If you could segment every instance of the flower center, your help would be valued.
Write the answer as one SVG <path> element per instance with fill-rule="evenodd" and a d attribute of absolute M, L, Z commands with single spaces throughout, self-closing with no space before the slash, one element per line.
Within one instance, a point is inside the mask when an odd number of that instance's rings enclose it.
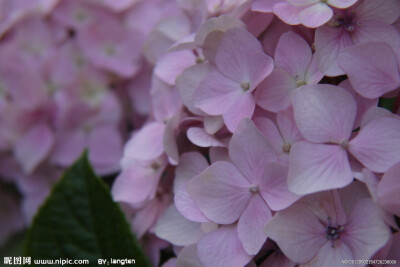
<path fill-rule="evenodd" d="M 344 227 L 342 226 L 336 227 L 328 226 L 326 230 L 326 231 L 325 235 L 328 240 L 336 240 L 340 238 L 340 234 L 344 229 Z"/>
<path fill-rule="evenodd" d="M 282 145 L 282 151 L 286 153 L 289 153 L 291 148 L 291 144 L 286 143 Z"/>
<path fill-rule="evenodd" d="M 248 82 L 243 82 L 242 84 L 241 82 L 241 87 L 244 91 L 248 91 L 250 88 L 250 83 Z"/>
<path fill-rule="evenodd" d="M 350 33 L 355 31 L 357 26 L 361 24 L 355 21 L 355 16 L 354 12 L 350 12 L 349 14 L 346 14 L 346 16 L 340 15 L 342 14 L 337 14 L 333 17 L 331 22 L 331 26 L 336 27 L 343 27 L 346 31 Z"/>
<path fill-rule="evenodd" d="M 252 184 L 251 186 L 250 184 L 249 191 L 250 192 L 254 194 L 258 193 L 259 192 L 259 188 L 258 185 L 254 184 Z"/>

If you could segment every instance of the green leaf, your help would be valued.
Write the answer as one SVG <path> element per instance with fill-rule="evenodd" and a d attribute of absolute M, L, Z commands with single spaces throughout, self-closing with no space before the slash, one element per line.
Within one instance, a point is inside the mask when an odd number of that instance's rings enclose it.
<path fill-rule="evenodd" d="M 26 238 L 24 255 L 37 259 L 88 259 L 91 266 L 97 266 L 98 259 L 135 259 L 135 266 L 150 266 L 149 262 L 138 245 L 122 212 L 117 204 L 113 202 L 109 190 L 105 185 L 94 173 L 89 163 L 86 152 L 71 168 L 66 171 L 61 181 L 54 186 L 52 193 L 40 209 Z"/>
<path fill-rule="evenodd" d="M 392 97 L 394 98 L 381 98 L 380 97 L 378 106 L 386 109 L 392 112 L 394 111 L 395 101 L 396 103 L 396 97 Z"/>

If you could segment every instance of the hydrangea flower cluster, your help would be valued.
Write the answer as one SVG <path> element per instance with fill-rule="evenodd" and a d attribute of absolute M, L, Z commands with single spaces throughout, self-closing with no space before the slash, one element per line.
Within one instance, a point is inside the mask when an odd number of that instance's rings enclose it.
<path fill-rule="evenodd" d="M 1 176 L 9 182 L 16 182 L 23 193 L 23 215 L 7 209 L 9 219 L 0 222 L 0 243 L 4 234 L 24 226 L 16 223 L 22 215 L 28 223 L 61 170 L 70 165 L 86 147 L 97 174 L 104 175 L 119 173 L 112 186 L 113 199 L 121 204 L 134 232 L 147 252 L 154 266 L 160 265 L 160 251 L 170 251 L 174 256 L 161 265 L 165 267 L 204 266 L 340 266 L 343 260 L 400 259 L 400 116 L 400 2 L 396 0 L 88 0 L 34 0 L 0 0 L 0 152 Z M 385 98 L 393 98 L 395 105 L 391 111 L 378 105 Z M 16 207 L 18 201 L 0 194 L 1 201 Z"/>

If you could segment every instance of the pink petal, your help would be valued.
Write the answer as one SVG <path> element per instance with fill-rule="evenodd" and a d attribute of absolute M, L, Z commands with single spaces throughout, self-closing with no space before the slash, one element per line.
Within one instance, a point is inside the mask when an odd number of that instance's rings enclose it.
<path fill-rule="evenodd" d="M 272 12 L 273 7 L 278 3 L 282 2 L 284 0 L 273 0 L 269 1 L 259 0 L 255 0 L 252 2 L 251 9 L 253 11 L 261 12 L 265 12 L 267 13 Z"/>
<path fill-rule="evenodd" d="M 34 171 L 37 166 L 45 159 L 50 152 L 53 146 L 54 142 L 54 136 L 52 131 L 46 123 L 42 123 L 33 127 L 24 135 L 16 142 L 14 149 L 14 155 L 16 159 L 21 166 L 24 172 L 28 174 Z"/>
<path fill-rule="evenodd" d="M 345 89 L 352 95 L 355 100 L 357 104 L 357 111 L 353 129 L 356 129 L 362 125 L 365 117 L 368 112 L 368 110 L 374 107 L 373 109 L 377 108 L 378 103 L 378 99 L 368 99 L 364 97 L 363 97 L 354 90 L 348 79 L 346 79 L 337 86 L 344 88 Z"/>
<path fill-rule="evenodd" d="M 183 50 L 181 51 L 177 51 L 166 53 L 158 60 L 154 70 L 154 74 L 167 83 L 174 86 L 176 77 L 182 73 L 186 69 L 195 64 L 195 60 L 196 58 L 193 52 L 189 50 Z"/>
<path fill-rule="evenodd" d="M 274 149 L 278 155 L 283 152 L 283 148 L 284 142 L 282 138 L 281 134 L 277 127 L 273 121 L 267 118 L 263 117 L 258 117 L 254 119 L 254 122 L 257 127 L 260 131 L 266 138 Z"/>
<path fill-rule="evenodd" d="M 297 7 L 290 4 L 286 2 L 281 2 L 283 3 L 278 3 L 273 7 L 273 11 L 275 15 L 281 19 L 281 20 L 290 25 L 295 25 L 300 24 L 300 21 L 298 16 L 300 12 L 305 8 L 303 7 Z"/>
<path fill-rule="evenodd" d="M 115 126 L 102 126 L 93 129 L 89 137 L 88 143 L 89 153 L 89 157 L 95 169 L 100 175 L 104 174 L 108 174 L 119 170 L 120 166 L 120 160 L 122 156 L 122 150 L 123 142 L 121 134 Z"/>
<path fill-rule="evenodd" d="M 347 8 L 351 6 L 357 2 L 359 0 L 328 0 L 327 2 L 328 4 L 337 8 L 341 8 L 342 9 Z"/>
<path fill-rule="evenodd" d="M 257 104 L 261 107 L 265 109 L 273 112 L 277 112 L 286 108 L 291 105 L 291 95 L 293 91 L 297 88 L 297 84 L 295 79 L 288 74 L 287 72 L 280 68 L 275 68 L 272 72 L 266 79 L 261 82 L 256 91 L 255 96 Z"/>
<path fill-rule="evenodd" d="M 400 197 L 399 193 L 400 187 L 399 175 L 400 171 L 400 163 L 398 163 L 392 167 L 385 173 L 377 187 L 377 194 L 378 200 L 380 205 L 390 212 L 400 216 Z"/>
<path fill-rule="evenodd" d="M 315 54 L 317 58 L 319 70 L 328 76 L 338 76 L 344 74 L 343 70 L 338 66 L 337 60 L 339 53 L 345 48 L 353 45 L 353 42 L 346 30 L 342 27 L 338 28 L 333 28 L 328 26 L 324 26 L 316 29 L 315 40 L 315 44 L 316 50 Z"/>
<path fill-rule="evenodd" d="M 203 63 L 205 64 L 197 64 L 187 69 L 180 75 L 176 79 L 176 86 L 179 93 L 182 99 L 183 104 L 192 112 L 196 114 L 202 114 L 202 111 L 198 110 L 195 106 L 194 99 L 194 94 L 197 87 L 208 73 L 210 72 L 215 68 L 210 64 Z"/>
<path fill-rule="evenodd" d="M 341 146 L 333 145 L 313 144 L 305 141 L 301 141 L 292 145 L 290 155 L 290 161 L 288 179 L 288 185 L 290 190 L 296 194 L 307 194 L 320 191 L 343 187 L 351 183 L 353 178 L 346 152 Z"/>
<path fill-rule="evenodd" d="M 340 142 L 349 138 L 352 130 L 357 108 L 354 98 L 342 88 L 325 84 L 317 85 L 304 85 L 301 89 L 294 92 L 292 98 L 295 119 L 298 127 L 304 138 L 312 142 Z"/>
<path fill-rule="evenodd" d="M 245 119 L 240 123 L 231 140 L 229 146 L 229 154 L 232 161 L 239 170 L 250 183 L 258 183 L 261 179 L 265 166 L 267 162 L 276 160 L 276 154 L 272 147 L 265 137 L 260 133 L 254 124 L 250 119 Z"/>
<path fill-rule="evenodd" d="M 242 96 L 244 92 L 238 83 L 228 78 L 223 75 L 218 71 L 214 71 L 209 73 L 199 85 L 195 92 L 195 107 L 199 108 L 206 113 L 210 115 L 221 115 L 234 105 L 237 99 Z"/>
<path fill-rule="evenodd" d="M 260 194 L 267 203 L 270 208 L 275 211 L 285 209 L 291 205 L 301 197 L 296 195 L 289 191 L 287 183 L 288 172 L 288 168 L 286 165 L 278 163 L 267 163 L 264 170 L 262 182 L 260 186 Z"/>
<path fill-rule="evenodd" d="M 250 255 L 256 255 L 260 250 L 263 245 L 267 239 L 267 236 L 264 231 L 263 228 L 266 224 L 272 217 L 271 211 L 268 207 L 264 200 L 256 193 L 251 199 L 248 205 L 245 209 L 239 220 L 237 229 L 239 238 L 246 253 Z"/>
<path fill-rule="evenodd" d="M 397 88 L 400 84 L 400 79 L 399 68 L 394 51 L 389 46 L 384 43 L 374 42 L 369 42 L 350 47 L 345 49 L 341 52 L 338 60 L 341 68 L 346 72 L 353 87 L 358 93 L 365 97 L 373 99 L 378 97 Z"/>
<path fill-rule="evenodd" d="M 195 178 L 188 183 L 188 191 L 199 208 L 208 219 L 220 224 L 229 224 L 234 222 L 238 219 L 250 200 L 251 194 L 248 189 L 250 185 L 249 183 L 236 168 L 235 166 L 227 162 L 216 162 Z"/>
<path fill-rule="evenodd" d="M 209 219 L 205 217 L 203 213 L 201 212 L 192 198 L 189 194 L 187 190 L 187 187 L 188 183 L 184 183 L 180 188 L 175 194 L 174 198 L 174 202 L 177 209 L 182 215 L 183 216 L 189 220 L 196 222 L 209 222 Z"/>
<path fill-rule="evenodd" d="M 373 1 L 361 1 L 360 4 L 355 7 L 356 12 L 358 16 L 364 20 L 384 22 L 388 24 L 392 24 L 398 19 L 400 11 L 400 3 L 395 0 L 377 0 Z"/>
<path fill-rule="evenodd" d="M 331 8 L 325 3 L 320 2 L 312 5 L 302 10 L 299 14 L 299 19 L 302 24 L 307 27 L 314 28 L 321 26 L 327 22 L 332 18 L 333 14 L 333 12 Z"/>
<path fill-rule="evenodd" d="M 126 143 L 124 151 L 124 156 L 129 158 L 143 160 L 150 160 L 154 159 L 158 157 L 162 154 L 164 150 L 163 143 L 163 135 L 165 127 L 164 123 L 157 122 L 153 122 L 146 125 L 133 135 L 131 139 Z"/>
<path fill-rule="evenodd" d="M 188 129 L 187 134 L 189 140 L 194 144 L 200 147 L 212 147 L 210 146 L 219 147 L 224 147 L 224 144 L 219 141 L 216 137 L 207 133 L 203 128 L 197 127 L 192 127 Z"/>
<path fill-rule="evenodd" d="M 57 136 L 53 151 L 51 155 L 51 159 L 54 163 L 65 167 L 73 163 L 80 155 L 83 151 L 87 144 L 86 135 L 79 129 L 75 131 L 66 131 L 62 132 Z"/>
<path fill-rule="evenodd" d="M 188 181 L 196 176 L 206 169 L 209 165 L 206 159 L 203 155 L 198 152 L 188 152 L 181 155 L 179 162 L 179 164 L 175 170 L 174 188 L 174 192 L 177 192 L 182 184 Z"/>
<path fill-rule="evenodd" d="M 288 108 L 277 113 L 277 124 L 278 126 L 283 139 L 286 144 L 293 144 L 298 141 L 303 140 L 303 137 L 298 129 L 294 119 L 294 115 L 293 110 L 292 108 Z"/>
<path fill-rule="evenodd" d="M 174 245 L 179 246 L 185 246 L 190 245 L 196 243 L 202 238 L 204 234 L 200 228 L 200 223 L 192 222 L 183 217 L 177 210 L 173 204 L 167 208 L 163 214 L 159 219 L 155 227 L 155 234 L 160 238 L 166 240 Z"/>
<path fill-rule="evenodd" d="M 251 118 L 253 115 L 255 108 L 255 102 L 254 97 L 251 93 L 246 93 L 239 97 L 236 101 L 223 115 L 224 122 L 227 127 L 229 131 L 234 132 L 235 130 L 238 126 L 241 120 L 245 118 Z"/>
<path fill-rule="evenodd" d="M 324 75 L 320 70 L 318 66 L 318 60 L 316 54 L 313 54 L 310 65 L 307 72 L 304 80 L 306 83 L 307 84 L 317 84 L 324 76 Z"/>
<path fill-rule="evenodd" d="M 182 266 L 182 267 L 186 266 L 195 267 L 203 267 L 203 266 L 198 257 L 197 248 L 197 243 L 193 245 L 187 246 L 182 249 L 179 253 L 177 257 L 177 266 Z"/>
<path fill-rule="evenodd" d="M 277 45 L 275 52 L 275 58 L 274 56 L 276 66 L 283 69 L 293 77 L 298 76 L 299 79 L 304 79 L 312 58 L 312 53 L 311 49 L 309 45 L 302 37 L 297 34 L 293 32 L 289 31 L 289 32 L 282 34 Z"/>
<path fill-rule="evenodd" d="M 224 126 L 224 122 L 222 116 L 205 116 L 204 119 L 203 124 L 204 122 L 204 127 L 205 131 L 209 134 L 215 134 Z"/>
<path fill-rule="evenodd" d="M 313 4 L 318 3 L 318 0 L 288 0 L 286 1 L 292 5 L 297 6 L 308 6 Z"/>
<path fill-rule="evenodd" d="M 232 267 L 241 267 L 245 265 L 250 261 L 252 257 L 245 252 L 242 246 L 237 234 L 237 230 L 235 226 L 231 225 L 232 226 L 224 226 L 208 234 L 202 239 L 199 242 L 197 246 L 198 256 L 201 262 L 206 266 L 223 267 L 227 266 Z"/>
<path fill-rule="evenodd" d="M 313 258 L 327 241 L 325 237 L 325 227 L 312 212 L 310 208 L 302 203 L 297 202 L 289 208 L 278 212 L 274 215 L 272 219 L 265 227 L 265 229 L 267 236 L 275 241 L 286 256 L 293 261 L 299 263 L 303 263 L 307 262 Z"/>
<path fill-rule="evenodd" d="M 400 119 L 389 117 L 381 117 L 371 121 L 362 128 L 357 136 L 350 141 L 348 149 L 364 166 L 375 172 L 385 172 L 396 163 L 400 161 Z"/>
<path fill-rule="evenodd" d="M 157 185 L 163 171 L 166 165 L 155 168 L 150 165 L 152 163 L 136 162 L 129 167 L 124 169 L 123 169 L 113 184 L 112 193 L 114 201 L 121 202 L 133 205 L 140 203 L 150 198 L 153 198 L 156 192 Z"/>
<path fill-rule="evenodd" d="M 272 58 L 264 54 L 260 43 L 256 38 L 247 31 L 241 28 L 232 28 L 227 31 L 223 37 L 217 51 L 216 62 L 217 67 L 223 74 L 239 83 L 246 82 L 250 83 L 250 90 L 252 90 L 273 70 L 273 62 Z"/>
<path fill-rule="evenodd" d="M 315 267 L 324 266 L 330 267 L 334 267 L 343 265 L 342 260 L 353 260 L 359 258 L 354 258 L 353 254 L 350 248 L 343 242 L 338 242 L 334 245 L 330 242 L 326 242 L 321 248 L 317 255 L 311 261 L 307 262 L 306 266 Z"/>
<path fill-rule="evenodd" d="M 348 223 L 345 227 L 346 231 L 343 236 L 343 240 L 351 249 L 355 259 L 368 259 L 372 257 L 374 253 L 384 246 L 389 239 L 390 235 L 390 230 L 381 217 L 381 213 L 376 204 L 369 199 L 363 199 L 357 203 L 348 219 Z"/>

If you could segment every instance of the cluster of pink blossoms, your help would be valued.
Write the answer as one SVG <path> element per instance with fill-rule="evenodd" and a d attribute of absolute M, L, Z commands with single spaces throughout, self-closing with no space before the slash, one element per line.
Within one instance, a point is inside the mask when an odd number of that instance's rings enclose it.
<path fill-rule="evenodd" d="M 68 166 L 88 147 L 90 160 L 98 174 L 107 175 L 120 171 L 112 187 L 113 199 L 121 204 L 135 233 L 155 266 L 159 265 L 161 250 L 175 253 L 162 267 L 309 266 L 341 266 L 343 260 L 400 260 L 399 250 L 400 182 L 400 2 L 395 0 L 93 0 L 0 0 L 0 170 L 2 178 L 17 183 L 23 194 L 23 214 L 28 222 L 48 193 L 51 185 L 62 169 Z M 0 222 L 0 243 L 6 230 L 23 226 L 15 223 L 21 215 L 9 208 L 7 220 Z M 396 99 L 392 112 L 377 106 L 380 98 Z M 1 201 L 16 206 L 15 200 L 0 194 Z"/>

